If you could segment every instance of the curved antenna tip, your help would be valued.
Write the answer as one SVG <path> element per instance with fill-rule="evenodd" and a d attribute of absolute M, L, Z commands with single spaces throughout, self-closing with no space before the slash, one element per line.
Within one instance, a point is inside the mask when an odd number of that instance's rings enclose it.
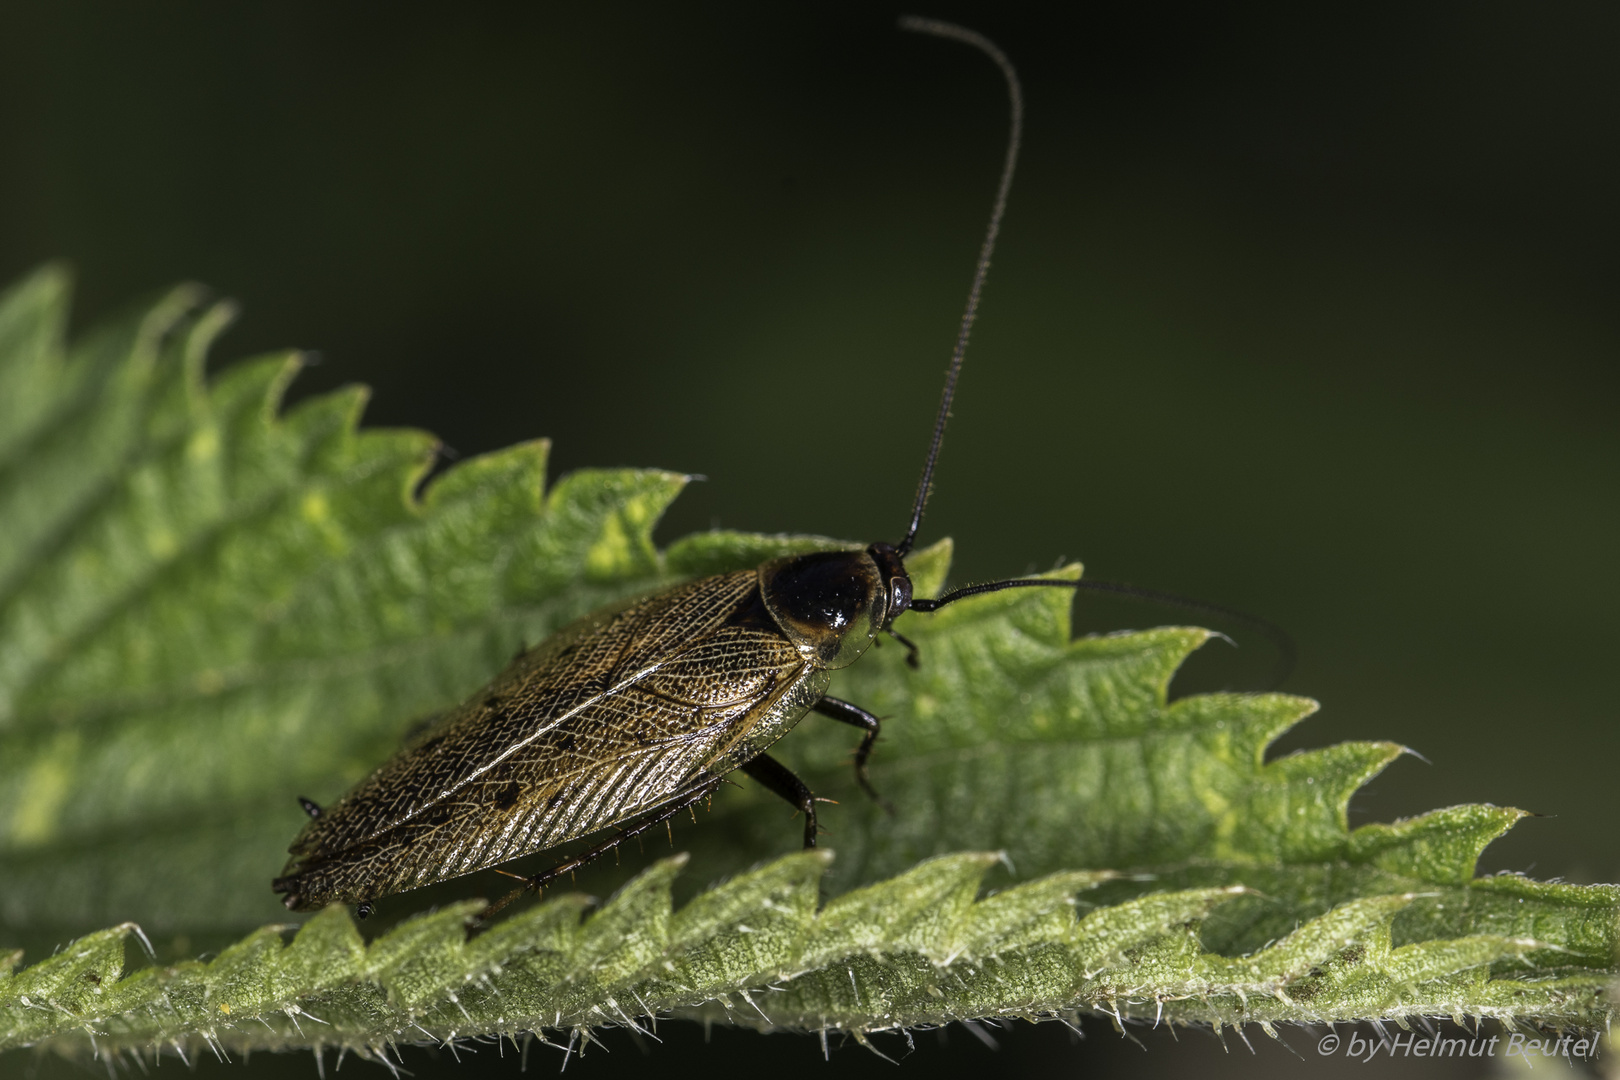
<path fill-rule="evenodd" d="M 1001 175 L 946 378 L 939 409 L 907 532 L 895 549 L 902 558 L 913 548 L 932 487 L 933 476 L 956 386 L 1005 209 L 1018 158 L 1023 126 L 1023 93 L 1016 70 L 1001 49 L 979 32 L 956 24 L 914 15 L 904 15 L 897 22 L 900 29 L 954 40 L 974 47 L 991 59 L 1001 71 L 1007 84 L 1010 117 L 1008 141 Z"/>

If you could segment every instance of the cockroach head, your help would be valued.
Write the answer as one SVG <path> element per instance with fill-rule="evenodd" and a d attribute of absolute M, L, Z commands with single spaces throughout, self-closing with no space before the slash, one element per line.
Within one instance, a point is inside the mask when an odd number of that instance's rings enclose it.
<path fill-rule="evenodd" d="M 887 629 L 899 615 L 910 609 L 912 598 L 912 582 L 903 564 L 901 555 L 895 546 L 881 542 L 870 545 L 867 552 L 876 564 L 887 591 L 887 613 L 881 628 Z"/>
<path fill-rule="evenodd" d="M 878 543 L 865 550 L 828 551 L 776 559 L 762 565 L 758 571 L 761 593 L 766 609 L 781 631 L 804 656 L 823 668 L 840 668 L 852 663 L 912 600 L 911 582 L 894 547 Z"/>

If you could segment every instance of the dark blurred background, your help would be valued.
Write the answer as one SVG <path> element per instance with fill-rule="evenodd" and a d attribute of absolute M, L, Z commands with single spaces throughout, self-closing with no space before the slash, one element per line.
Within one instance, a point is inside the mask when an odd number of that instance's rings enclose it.
<path fill-rule="evenodd" d="M 958 540 L 957 580 L 1021 573 L 1075 557 L 1090 573 L 1264 613 L 1297 637 L 1301 662 L 1283 687 L 1325 702 L 1277 751 L 1351 738 L 1395 738 L 1417 749 L 1355 799 L 1352 824 L 1473 800 L 1542 812 L 1488 850 L 1481 867 L 1587 882 L 1620 878 L 1615 788 L 1620 442 L 1615 406 L 1620 335 L 1620 6 L 1593 4 L 1072 4 L 1064 12 L 945 2 L 921 10 L 985 30 L 1019 63 L 1030 99 L 1026 150 L 956 409 L 926 534 Z M 1006 107 L 994 68 L 962 47 L 897 33 L 887 4 L 580 6 L 168 2 L 139 5 L 13 0 L 0 9 L 0 279 L 63 256 L 79 268 L 79 325 L 179 279 L 198 279 L 245 305 L 215 362 L 292 344 L 321 353 L 295 396 L 359 380 L 376 388 L 369 423 L 428 427 L 463 455 L 550 435 L 556 472 L 588 465 L 649 465 L 703 474 L 660 529 L 665 540 L 712 525 L 893 541 L 901 531 L 999 163 Z M 921 1041 L 911 1071 L 1203 1071 L 1212 1066 L 1314 1071 L 1324 1063 L 1150 1036 L 1146 1055 L 1097 1022 L 1077 1045 L 1055 1026 L 1007 1034 L 997 1057 L 960 1029 Z M 692 1027 L 644 1057 L 622 1037 L 587 1072 L 761 1065 L 828 1076 L 814 1040 L 719 1032 L 709 1049 Z M 1177 689 L 1262 686 L 1272 659 L 1265 641 L 1229 625 L 1243 649 L 1206 648 Z M 1188 621 L 1188 615 L 1083 599 L 1085 630 Z M 460 1070 L 415 1054 L 419 1076 L 488 1071 L 491 1047 Z M 307 1054 L 248 1070 L 312 1075 Z M 854 1046 L 833 1056 L 841 1071 L 871 1060 Z"/>

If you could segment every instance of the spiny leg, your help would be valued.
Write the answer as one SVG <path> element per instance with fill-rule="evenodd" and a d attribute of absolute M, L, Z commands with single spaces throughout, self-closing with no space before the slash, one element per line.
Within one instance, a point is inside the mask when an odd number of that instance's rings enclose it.
<path fill-rule="evenodd" d="M 805 816 L 804 848 L 809 849 L 816 847 L 817 823 L 815 808 L 815 797 L 807 785 L 787 768 L 766 754 L 760 754 L 741 766 L 741 770 L 769 790 L 796 806 Z"/>
<path fill-rule="evenodd" d="M 920 669 L 920 652 L 918 646 L 908 638 L 891 629 L 885 629 L 885 633 L 899 642 L 907 649 L 906 664 L 914 670 Z"/>
<path fill-rule="evenodd" d="M 526 892 L 539 890 L 563 874 L 573 872 L 627 840 L 638 836 L 712 794 L 722 781 L 717 779 L 704 783 L 677 797 L 640 821 L 621 829 L 594 847 L 533 877 L 525 878 L 502 871 L 496 871 L 523 880 L 524 884 L 500 900 L 486 907 L 475 919 L 474 925 L 481 925 L 496 913 Z"/>
<path fill-rule="evenodd" d="M 823 696 L 812 708 L 817 712 L 828 717 L 862 729 L 867 733 L 855 753 L 854 766 L 857 779 L 863 790 L 890 814 L 895 814 L 894 806 L 878 794 L 870 783 L 867 770 L 867 761 L 880 734 L 881 722 L 879 718 L 856 705 L 839 699 Z"/>

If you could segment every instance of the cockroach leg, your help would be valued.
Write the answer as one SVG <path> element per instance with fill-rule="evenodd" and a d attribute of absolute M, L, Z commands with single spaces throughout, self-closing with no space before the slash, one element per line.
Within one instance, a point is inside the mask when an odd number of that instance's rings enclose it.
<path fill-rule="evenodd" d="M 909 639 L 890 628 L 885 628 L 884 632 L 902 644 L 907 649 L 906 664 L 914 670 L 920 669 L 920 651 L 917 645 Z"/>
<path fill-rule="evenodd" d="M 760 754 L 741 766 L 741 770 L 769 790 L 796 806 L 805 816 L 804 848 L 811 849 L 816 847 L 818 831 L 815 807 L 815 796 L 804 782 L 782 764 L 765 754 Z"/>
<path fill-rule="evenodd" d="M 876 792 L 869 780 L 867 766 L 868 759 L 880 734 L 881 722 L 879 718 L 856 705 L 839 699 L 824 696 L 813 706 L 813 710 L 825 716 L 862 729 L 866 734 L 854 755 L 854 765 L 857 781 L 866 793 L 892 816 L 896 813 L 894 806 Z"/>

